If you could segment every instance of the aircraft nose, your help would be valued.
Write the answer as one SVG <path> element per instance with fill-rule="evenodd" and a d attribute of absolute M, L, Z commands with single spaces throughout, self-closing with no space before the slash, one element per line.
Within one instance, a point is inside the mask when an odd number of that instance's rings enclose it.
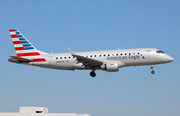
<path fill-rule="evenodd" d="M 174 58 L 170 56 L 168 56 L 168 61 L 170 62 L 174 61 Z"/>

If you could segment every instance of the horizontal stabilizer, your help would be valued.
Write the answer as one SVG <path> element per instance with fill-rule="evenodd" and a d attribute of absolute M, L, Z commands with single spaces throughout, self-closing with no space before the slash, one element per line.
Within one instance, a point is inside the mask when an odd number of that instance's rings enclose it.
<path fill-rule="evenodd" d="M 30 61 L 28 62 L 32 61 L 32 60 L 20 57 L 14 56 L 9 56 L 19 61 Z"/>

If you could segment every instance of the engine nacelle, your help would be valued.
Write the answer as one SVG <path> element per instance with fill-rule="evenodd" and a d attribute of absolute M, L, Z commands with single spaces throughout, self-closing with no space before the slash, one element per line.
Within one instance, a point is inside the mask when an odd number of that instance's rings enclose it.
<path fill-rule="evenodd" d="M 117 72 L 119 70 L 118 65 L 117 63 L 105 63 L 107 64 L 103 64 L 101 67 L 102 70 L 109 72 Z"/>

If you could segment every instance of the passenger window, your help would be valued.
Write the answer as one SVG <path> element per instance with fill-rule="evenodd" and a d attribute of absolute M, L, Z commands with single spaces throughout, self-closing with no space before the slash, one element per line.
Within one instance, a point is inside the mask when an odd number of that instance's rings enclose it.
<path fill-rule="evenodd" d="M 110 56 L 110 54 L 107 55 Z"/>
<path fill-rule="evenodd" d="M 128 54 L 131 55 L 131 53 Z"/>
<path fill-rule="evenodd" d="M 101 55 L 98 56 L 101 57 Z"/>
<path fill-rule="evenodd" d="M 127 55 L 127 53 L 124 54 Z"/>
<path fill-rule="evenodd" d="M 87 55 L 86 57 L 88 57 Z"/>
<path fill-rule="evenodd" d="M 58 59 L 58 57 L 55 58 Z"/>
<path fill-rule="evenodd" d="M 66 57 L 63 58 L 66 59 Z"/>
<path fill-rule="evenodd" d="M 93 56 L 96 57 L 96 55 Z"/>
<path fill-rule="evenodd" d="M 69 59 L 71 58 L 70 56 Z"/>
<path fill-rule="evenodd" d="M 121 54 L 122 56 L 122 53 Z"/>
<path fill-rule="evenodd" d="M 118 56 L 118 54 L 115 55 Z"/>
<path fill-rule="evenodd" d="M 114 56 L 114 54 L 111 55 Z"/>
<path fill-rule="evenodd" d="M 89 56 L 92 57 L 92 55 Z"/>
<path fill-rule="evenodd" d="M 62 59 L 62 57 L 59 58 Z"/>
<path fill-rule="evenodd" d="M 106 56 L 105 53 L 104 56 Z"/>
<path fill-rule="evenodd" d="M 140 52 L 136 53 L 139 54 L 139 53 Z"/>

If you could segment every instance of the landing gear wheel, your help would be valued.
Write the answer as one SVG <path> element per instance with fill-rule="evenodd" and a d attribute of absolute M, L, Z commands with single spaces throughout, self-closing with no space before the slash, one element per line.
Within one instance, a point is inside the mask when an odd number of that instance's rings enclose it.
<path fill-rule="evenodd" d="M 93 71 L 91 71 L 90 74 L 90 76 L 95 77 L 96 75 L 97 74 Z"/>
<path fill-rule="evenodd" d="M 156 72 L 153 70 L 150 72 L 153 74 Z"/>

